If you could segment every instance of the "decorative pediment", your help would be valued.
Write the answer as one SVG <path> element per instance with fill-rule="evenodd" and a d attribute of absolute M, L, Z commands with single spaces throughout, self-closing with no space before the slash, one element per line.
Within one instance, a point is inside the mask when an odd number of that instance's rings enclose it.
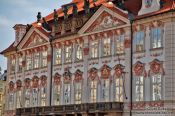
<path fill-rule="evenodd" d="M 145 64 L 139 61 L 137 61 L 133 66 L 133 72 L 135 76 L 145 76 L 146 77 Z"/>
<path fill-rule="evenodd" d="M 54 78 L 54 84 L 57 85 L 61 84 L 61 75 L 59 73 L 55 73 Z"/>
<path fill-rule="evenodd" d="M 117 77 L 121 77 L 123 75 L 124 71 L 124 66 L 120 64 L 116 64 L 118 65 L 114 66 L 115 73 L 113 74 Z"/>
<path fill-rule="evenodd" d="M 163 74 L 164 76 L 164 73 L 163 62 L 158 60 L 159 59 L 154 59 L 153 61 L 148 64 L 150 64 L 150 68 L 149 75 L 152 74 Z"/>
<path fill-rule="evenodd" d="M 22 81 L 21 80 L 17 80 L 16 83 L 16 89 L 19 90 L 21 89 L 22 85 Z"/>
<path fill-rule="evenodd" d="M 102 5 L 96 12 L 87 22 L 79 31 L 79 34 L 89 33 L 93 32 L 93 33 L 95 32 L 99 32 L 107 30 L 111 28 L 122 28 L 120 27 L 127 25 L 125 24 L 129 24 L 129 20 L 124 16 L 126 14 L 123 11 L 119 10 L 116 8 L 114 8 L 115 10 L 110 9 Z"/>
<path fill-rule="evenodd" d="M 91 68 L 89 71 L 89 78 L 92 80 L 94 80 L 98 78 L 98 70 L 95 68 Z"/>
<path fill-rule="evenodd" d="M 42 75 L 40 79 L 41 81 L 40 85 L 43 87 L 47 85 L 47 77 L 44 75 Z"/>
<path fill-rule="evenodd" d="M 32 27 L 24 36 L 17 46 L 18 49 L 30 48 L 32 47 L 39 46 L 48 42 L 49 40 L 48 33 L 43 29 L 41 28 L 43 27 Z"/>
<path fill-rule="evenodd" d="M 24 80 L 25 88 L 29 88 L 30 86 L 30 82 L 32 81 L 28 78 L 27 78 Z"/>
<path fill-rule="evenodd" d="M 47 40 L 45 40 L 42 36 L 41 37 L 38 33 L 34 32 L 32 34 L 26 42 L 22 48 L 28 48 L 38 46 L 43 44 L 47 42 Z"/>
<path fill-rule="evenodd" d="M 39 78 L 36 76 L 35 75 L 32 79 L 32 87 L 34 88 L 38 88 L 39 86 Z"/>
<path fill-rule="evenodd" d="M 102 66 L 101 71 L 101 78 L 106 79 L 108 79 L 110 77 L 111 73 L 111 68 L 107 65 L 106 64 Z"/>
<path fill-rule="evenodd" d="M 83 72 L 78 69 L 75 73 L 75 77 L 74 80 L 75 82 L 79 82 L 82 81 L 83 77 Z"/>
<path fill-rule="evenodd" d="M 71 83 L 71 79 L 72 73 L 68 70 L 66 70 L 63 75 L 64 79 L 64 83 L 66 84 L 67 83 Z"/>

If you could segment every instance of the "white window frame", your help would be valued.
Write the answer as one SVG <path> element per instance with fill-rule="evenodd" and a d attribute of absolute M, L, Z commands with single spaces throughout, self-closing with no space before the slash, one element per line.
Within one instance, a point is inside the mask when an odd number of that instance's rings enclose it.
<path fill-rule="evenodd" d="M 78 43 L 80 44 L 76 44 L 76 59 L 75 57 L 76 61 L 81 61 L 83 58 L 83 43 Z"/>
<path fill-rule="evenodd" d="M 139 102 L 140 101 L 144 101 L 144 81 L 145 83 L 144 76 L 143 75 L 135 77 L 134 81 L 135 79 L 135 101 Z"/>
<path fill-rule="evenodd" d="M 74 95 L 75 99 L 73 100 L 75 100 L 75 104 L 81 104 L 82 98 L 82 83 L 80 82 L 76 82 L 74 86 L 74 90 L 75 94 L 74 92 L 75 96 Z"/>
<path fill-rule="evenodd" d="M 101 82 L 102 93 L 102 97 L 101 95 L 103 102 L 109 102 L 110 98 L 110 79 L 109 78 L 107 79 L 103 79 L 101 80 L 102 84 Z"/>
<path fill-rule="evenodd" d="M 55 62 L 56 66 L 57 64 L 61 64 L 62 62 L 62 48 L 56 48 L 55 51 Z"/>
<path fill-rule="evenodd" d="M 34 69 L 39 68 L 40 60 L 40 53 L 34 53 L 33 57 L 34 55 L 34 57 L 33 61 L 34 59 L 33 64 Z"/>
<path fill-rule="evenodd" d="M 41 106 L 46 106 L 47 98 L 47 88 L 48 87 L 44 86 L 40 88 L 41 90 L 40 89 L 41 94 L 40 92 L 41 96 L 40 99 L 41 103 Z"/>
<path fill-rule="evenodd" d="M 134 37 L 134 52 L 141 52 L 145 50 L 145 32 L 143 31 L 137 31 L 139 32 L 135 32 Z"/>
<path fill-rule="evenodd" d="M 103 57 L 108 56 L 112 55 L 111 54 L 111 38 L 109 37 L 102 39 L 103 46 L 102 51 L 102 55 Z"/>
<path fill-rule="evenodd" d="M 151 84 L 152 88 L 151 86 L 151 92 L 152 94 L 151 95 L 152 101 L 159 101 L 163 99 L 162 96 L 163 98 L 162 92 L 163 94 L 163 89 L 162 85 L 163 81 L 163 75 L 158 73 L 159 74 L 155 74 L 151 75 Z M 157 98 L 156 97 L 154 91 L 154 86 L 159 86 L 160 88 L 159 98 L 160 97 L 159 99 Z M 160 82 L 156 82 L 158 81 L 154 82 L 154 80 L 152 79 L 157 78 L 157 76 L 160 76 Z"/>
<path fill-rule="evenodd" d="M 42 53 L 41 51 L 41 67 L 46 67 L 47 65 L 47 60 L 48 52 L 47 51 L 43 51 Z"/>
<path fill-rule="evenodd" d="M 161 27 L 156 27 L 151 29 L 151 34 L 150 32 L 151 36 L 151 42 L 150 40 L 151 44 L 150 42 L 151 46 L 151 49 L 162 48 L 163 46 L 163 31 Z"/>
<path fill-rule="evenodd" d="M 93 103 L 97 102 L 97 94 L 98 84 L 97 80 L 90 80 L 90 102 Z"/>
<path fill-rule="evenodd" d="M 115 47 L 116 45 L 115 50 L 116 52 L 115 53 L 116 55 L 125 53 L 124 40 L 125 42 L 125 35 L 123 34 L 121 35 L 116 36 L 115 43 Z"/>
<path fill-rule="evenodd" d="M 30 54 L 26 56 L 26 70 L 31 70 L 32 68 L 32 54 Z"/>
<path fill-rule="evenodd" d="M 71 102 L 71 83 L 67 83 L 65 84 L 64 85 L 64 101 L 65 105 L 72 103 Z"/>
<path fill-rule="evenodd" d="M 30 98 L 31 94 L 30 96 L 31 92 L 30 88 L 26 88 L 25 91 L 25 95 L 24 93 L 25 99 L 24 97 L 25 102 L 24 106 L 26 107 L 30 107 Z"/>
<path fill-rule="evenodd" d="M 98 58 L 99 56 L 99 45 L 98 40 L 94 40 L 96 41 L 91 41 L 90 44 L 90 50 L 91 52 L 90 51 L 91 57 L 92 58 Z"/>
<path fill-rule="evenodd" d="M 118 102 L 123 102 L 124 101 L 124 97 L 123 92 L 124 92 L 123 88 L 124 90 L 123 85 L 123 79 L 121 75 L 120 77 L 116 77 L 115 80 L 115 93 L 114 91 L 115 95 L 115 101 Z"/>
<path fill-rule="evenodd" d="M 65 46 L 65 63 L 71 63 L 72 61 L 72 53 L 73 49 L 72 45 L 68 46 Z"/>
<path fill-rule="evenodd" d="M 22 68 L 23 66 L 22 65 L 23 59 L 24 58 L 20 57 L 18 59 L 18 72 L 22 72 Z"/>
<path fill-rule="evenodd" d="M 59 83 L 58 85 L 54 85 L 54 89 L 53 87 L 54 91 L 54 97 L 53 95 L 54 99 L 54 105 L 60 105 L 61 99 L 60 100 L 61 96 L 61 85 Z"/>

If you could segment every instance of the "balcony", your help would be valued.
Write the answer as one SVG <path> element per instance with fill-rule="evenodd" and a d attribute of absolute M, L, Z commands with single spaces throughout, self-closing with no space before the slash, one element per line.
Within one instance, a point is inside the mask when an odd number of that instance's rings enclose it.
<path fill-rule="evenodd" d="M 56 114 L 67 114 L 80 113 L 84 112 L 89 113 L 100 112 L 98 113 L 103 112 L 112 112 L 110 111 L 118 112 L 122 112 L 123 110 L 123 103 L 115 102 L 102 102 L 100 103 L 94 103 L 78 104 L 64 105 L 56 106 L 52 106 L 38 107 L 24 108 L 20 108 L 16 110 L 16 114 L 17 116 L 26 115 L 39 115 Z"/>

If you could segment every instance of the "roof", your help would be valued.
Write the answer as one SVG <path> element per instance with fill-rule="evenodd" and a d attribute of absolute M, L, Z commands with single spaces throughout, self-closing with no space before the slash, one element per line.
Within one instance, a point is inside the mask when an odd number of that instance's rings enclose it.
<path fill-rule="evenodd" d="M 131 12 L 136 16 L 136 20 L 139 19 L 150 16 L 166 12 L 172 10 L 172 9 L 175 10 L 175 1 L 173 0 L 164 0 L 165 3 L 162 8 L 158 11 L 151 13 L 138 16 L 137 16 L 140 9 L 141 9 L 142 1 L 143 0 L 127 0 L 124 4 L 125 8 L 129 10 Z M 108 1 L 109 0 L 97 0 L 97 2 L 95 2 L 96 6 L 105 5 L 103 6 L 107 7 L 112 10 L 117 12 L 121 15 L 125 17 L 127 17 L 127 14 L 120 12 L 119 13 L 120 9 L 118 8 L 111 7 L 108 3 L 107 5 Z M 76 3 L 78 8 L 78 12 L 83 12 L 84 10 L 83 5 L 84 7 L 84 0 L 71 0 L 73 1 L 69 3 L 71 4 L 72 3 Z M 50 33 L 51 32 L 48 32 L 40 26 L 37 25 L 35 21 L 33 24 L 32 22 L 33 27 L 34 27 L 40 31 L 42 33 L 48 37 L 49 37 Z M 16 46 L 14 46 L 14 41 L 9 47 L 1 52 L 1 54 L 5 54 L 4 53 L 16 50 Z M 50 14 L 45 17 L 46 21 L 51 21 L 53 20 L 54 14 L 52 13 Z M 64 15 L 64 13 L 63 13 L 61 8 L 60 8 L 56 10 L 58 11 L 57 12 L 59 16 L 59 17 L 63 17 Z M 95 0 L 89 0 L 90 2 L 90 8 L 92 8 L 94 7 L 94 3 L 93 1 Z M 68 15 L 71 15 L 72 13 L 72 8 L 69 8 L 68 13 Z"/>
<path fill-rule="evenodd" d="M 17 50 L 16 49 L 16 47 L 14 45 L 15 42 L 13 42 L 10 46 L 1 52 L 0 53 L 1 54 L 2 54 L 9 52 Z"/>

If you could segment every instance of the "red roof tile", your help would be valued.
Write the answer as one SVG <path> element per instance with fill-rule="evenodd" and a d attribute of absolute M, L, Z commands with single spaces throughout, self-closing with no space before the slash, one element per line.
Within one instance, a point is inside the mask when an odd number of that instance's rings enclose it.
<path fill-rule="evenodd" d="M 14 47 L 14 41 L 10 46 L 1 52 L 0 53 L 0 54 L 4 54 L 8 52 L 15 51 L 16 49 L 15 45 Z"/>

